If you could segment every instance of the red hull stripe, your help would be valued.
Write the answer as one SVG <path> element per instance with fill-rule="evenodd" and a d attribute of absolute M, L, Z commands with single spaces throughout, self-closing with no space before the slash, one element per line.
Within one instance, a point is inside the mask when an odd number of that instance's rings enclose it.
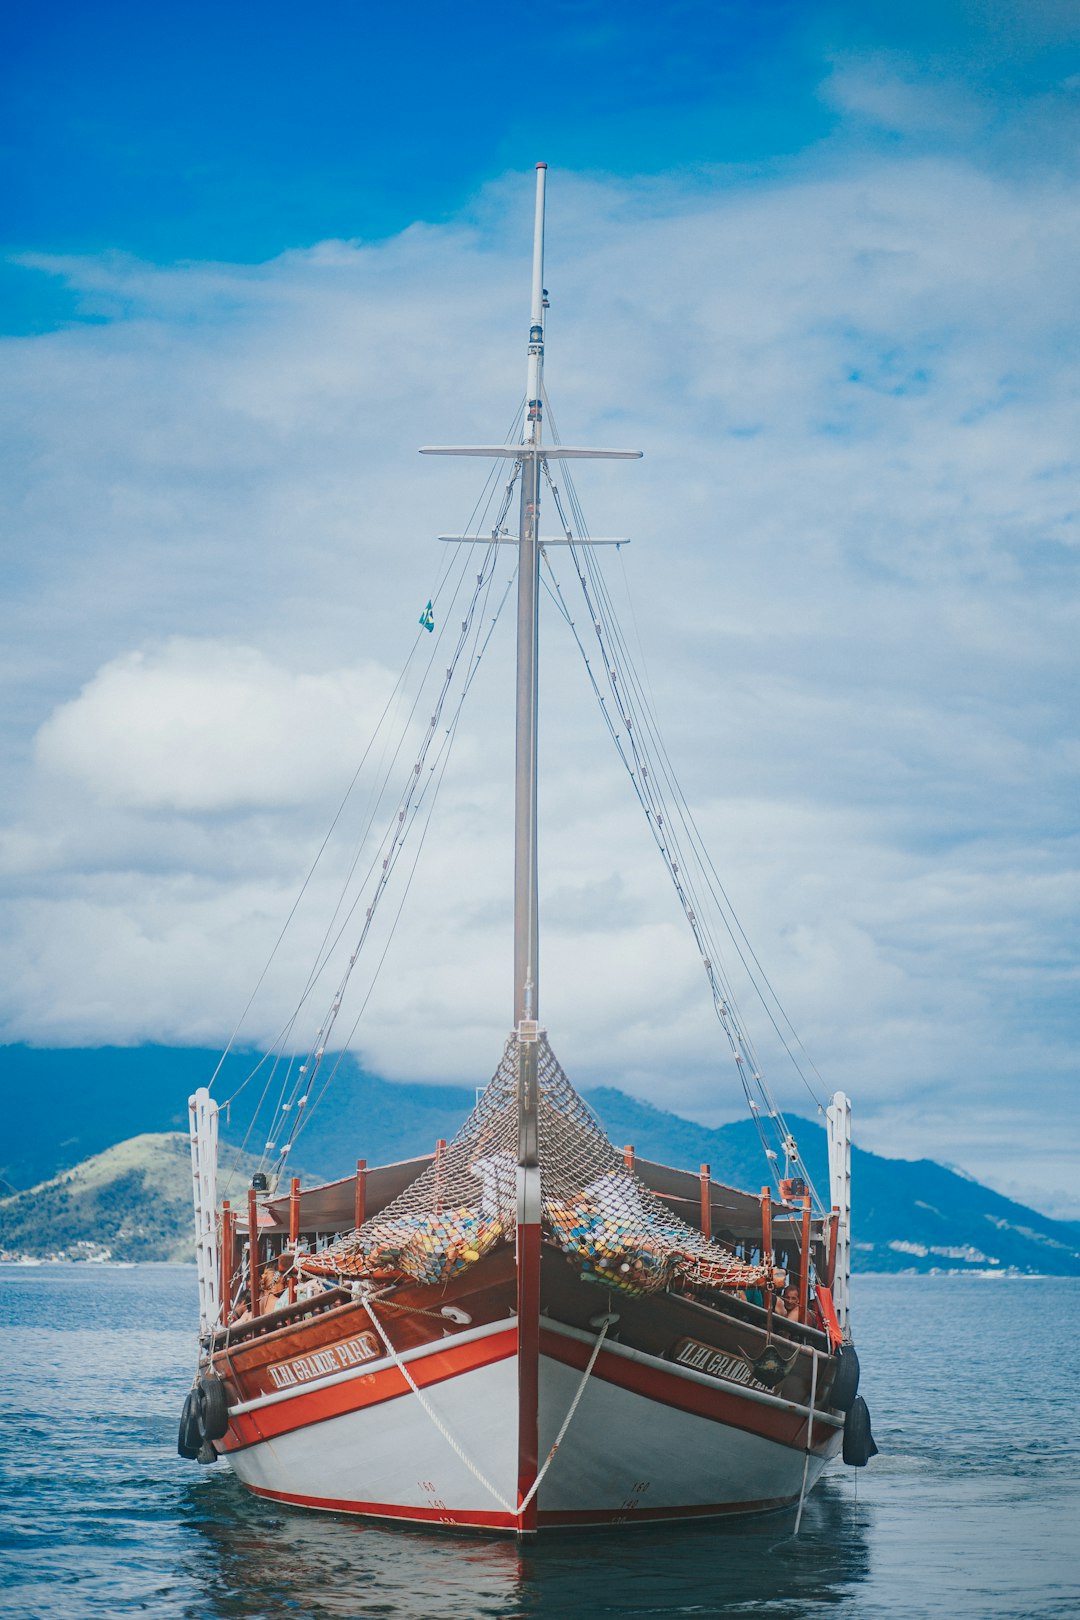
<path fill-rule="evenodd" d="M 356 1377 L 318 1389 L 298 1390 L 293 1398 L 231 1417 L 228 1434 L 218 1445 L 220 1451 L 233 1452 L 291 1432 L 412 1393 L 398 1367 L 392 1366 L 375 1373 L 358 1373 Z M 416 1384 L 422 1389 L 493 1364 L 515 1354 L 517 1346 L 516 1326 L 510 1324 L 504 1331 L 464 1344 L 455 1345 L 406 1363 Z"/>
<path fill-rule="evenodd" d="M 634 1506 L 611 1510 L 540 1511 L 539 1518 L 540 1527 L 563 1527 L 630 1524 L 636 1521 L 648 1520 L 667 1521 L 765 1512 L 791 1507 L 797 1503 L 798 1495 L 786 1498 L 756 1500 L 734 1503 L 647 1508 Z"/>
<path fill-rule="evenodd" d="M 593 1376 L 655 1402 L 791 1447 L 805 1448 L 806 1420 L 797 1414 L 742 1398 L 718 1386 L 715 1390 L 647 1364 L 608 1351 L 605 1346 L 595 1364 Z M 590 1354 L 590 1346 L 547 1329 L 541 1329 L 541 1353 L 583 1372 Z M 814 1451 L 822 1451 L 835 1434 L 834 1427 L 817 1424 Z"/>
<path fill-rule="evenodd" d="M 259 1496 L 277 1501 L 320 1510 L 449 1526 L 468 1526 L 487 1529 L 503 1529 L 513 1532 L 517 1531 L 517 1517 L 506 1512 L 477 1510 L 454 1510 L 443 1507 L 427 1507 L 372 1503 L 333 1498 L 311 1497 L 250 1485 L 249 1489 Z"/>
<path fill-rule="evenodd" d="M 253 1494 L 275 1501 L 318 1510 L 432 1525 L 518 1532 L 517 1517 L 503 1512 L 385 1504 L 333 1498 L 311 1497 L 250 1485 Z M 612 1509 L 556 1511 L 539 1511 L 538 1518 L 539 1528 L 610 1526 L 646 1521 L 673 1521 L 766 1512 L 793 1506 L 797 1496 L 732 1503 L 647 1508 L 643 1506 Z"/>

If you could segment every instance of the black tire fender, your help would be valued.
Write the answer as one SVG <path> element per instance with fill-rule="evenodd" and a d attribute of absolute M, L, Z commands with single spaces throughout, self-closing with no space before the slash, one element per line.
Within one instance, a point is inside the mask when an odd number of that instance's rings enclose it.
<path fill-rule="evenodd" d="M 197 1389 L 191 1389 L 185 1399 L 180 1420 L 177 1449 L 179 1455 L 188 1460 L 196 1460 L 203 1441 L 201 1425 L 201 1399 Z"/>
<path fill-rule="evenodd" d="M 842 1454 L 844 1463 L 849 1466 L 862 1467 L 878 1452 L 871 1430 L 869 1411 L 865 1399 L 856 1395 L 845 1419 Z"/>
<path fill-rule="evenodd" d="M 827 1404 L 834 1410 L 846 1413 L 850 1410 L 858 1392 L 860 1377 L 860 1366 L 858 1356 L 852 1344 L 842 1344 L 835 1354 L 833 1377 Z"/>
<path fill-rule="evenodd" d="M 228 1397 L 224 1383 L 215 1373 L 201 1375 L 197 1385 L 201 1400 L 201 1433 L 206 1440 L 215 1441 L 223 1437 L 228 1430 Z"/>

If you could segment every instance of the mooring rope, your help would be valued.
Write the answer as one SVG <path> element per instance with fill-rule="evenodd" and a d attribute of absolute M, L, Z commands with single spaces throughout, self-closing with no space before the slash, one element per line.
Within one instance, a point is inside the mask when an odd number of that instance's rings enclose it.
<path fill-rule="evenodd" d="M 611 1323 L 611 1317 L 605 1318 L 579 1385 L 559 1431 L 529 1491 L 516 1509 L 508 1502 L 473 1461 L 448 1427 L 440 1418 L 414 1380 L 407 1365 L 400 1357 L 375 1313 L 367 1297 L 362 1302 L 388 1354 L 418 1400 L 423 1410 L 460 1460 L 505 1512 L 514 1517 L 520 1517 L 533 1499 L 563 1441 L 577 1409 Z"/>
<path fill-rule="evenodd" d="M 365 1297 L 363 1304 L 390 1357 L 419 1401 L 421 1406 L 436 1428 L 466 1467 L 483 1486 L 503 1510 L 513 1516 L 516 1511 L 471 1459 L 450 1430 L 438 1416 L 414 1380 L 408 1368 L 392 1344 L 369 1302 Z"/>
<path fill-rule="evenodd" d="M 609 1315 L 604 1320 L 589 1360 L 570 1407 L 557 1436 L 548 1454 L 531 1487 L 517 1510 L 518 1515 L 522 1515 L 538 1490 L 541 1483 L 563 1440 L 575 1413 L 609 1328 L 612 1324 L 612 1319 Z"/>

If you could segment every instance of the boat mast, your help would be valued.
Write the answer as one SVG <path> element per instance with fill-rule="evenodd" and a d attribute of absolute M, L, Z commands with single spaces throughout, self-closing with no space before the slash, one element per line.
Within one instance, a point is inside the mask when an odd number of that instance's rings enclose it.
<path fill-rule="evenodd" d="M 517 1281 L 518 1363 L 518 1503 L 529 1501 L 519 1520 L 519 1534 L 535 1532 L 537 1503 L 533 1488 L 538 1469 L 539 1299 L 541 1244 L 541 1197 L 538 1132 L 538 942 L 537 775 L 539 535 L 544 300 L 543 264 L 546 163 L 537 166 L 526 416 L 522 435 L 518 570 L 516 714 L 514 977 L 514 1019 L 518 1056 Z"/>
<path fill-rule="evenodd" d="M 514 971 L 514 1025 L 538 1019 L 537 750 L 539 545 L 540 450 L 542 435 L 542 385 L 544 342 L 544 304 L 543 271 L 546 164 L 537 164 L 526 414 L 522 442 L 517 617 L 515 855 Z"/>
<path fill-rule="evenodd" d="M 519 1534 L 533 1534 L 537 1521 L 541 1202 L 538 1126 L 539 1100 L 537 790 L 538 634 L 540 536 L 539 520 L 541 468 L 551 459 L 640 459 L 641 451 L 542 446 L 542 390 L 545 297 L 543 275 L 546 163 L 537 163 L 526 415 L 520 445 L 423 446 L 420 453 L 514 459 L 520 469 L 521 487 L 518 551 L 516 718 L 514 966 L 514 1037 L 517 1049 L 518 1111 L 517 1210 L 518 1472 Z M 478 535 L 442 535 L 444 540 L 475 544 L 493 537 Z M 581 536 L 576 544 L 623 543 Z M 542 544 L 567 544 L 569 536 L 556 536 Z"/>

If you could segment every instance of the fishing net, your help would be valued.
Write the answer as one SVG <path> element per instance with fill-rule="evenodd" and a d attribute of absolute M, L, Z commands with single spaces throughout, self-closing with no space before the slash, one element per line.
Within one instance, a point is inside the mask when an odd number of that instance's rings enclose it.
<path fill-rule="evenodd" d="M 543 1036 L 538 1041 L 539 1154 L 544 1237 L 578 1264 L 583 1278 L 629 1293 L 649 1293 L 674 1284 L 734 1288 L 761 1285 L 765 1274 L 677 1217 L 626 1165 L 593 1113 L 568 1080 Z M 304 1270 L 337 1277 L 408 1278 L 435 1285 L 449 1280 L 500 1243 L 514 1240 L 516 1226 L 518 1042 L 511 1036 L 496 1073 L 457 1133 L 415 1181 L 359 1229 L 304 1259 Z"/>

